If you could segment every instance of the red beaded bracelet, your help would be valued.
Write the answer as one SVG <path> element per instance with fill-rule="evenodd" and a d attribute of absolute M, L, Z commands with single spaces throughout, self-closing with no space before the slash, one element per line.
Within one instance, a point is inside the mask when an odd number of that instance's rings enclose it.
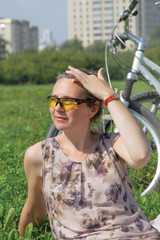
<path fill-rule="evenodd" d="M 106 105 L 113 100 L 121 98 L 120 97 L 118 93 L 115 93 L 111 95 L 103 101 L 103 104 Z"/>

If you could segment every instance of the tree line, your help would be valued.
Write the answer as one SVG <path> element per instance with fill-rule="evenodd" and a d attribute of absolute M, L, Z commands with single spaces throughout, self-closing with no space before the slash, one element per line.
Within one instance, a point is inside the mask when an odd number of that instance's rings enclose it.
<path fill-rule="evenodd" d="M 105 67 L 105 42 L 98 41 L 91 45 L 86 48 L 82 48 L 82 43 L 80 40 L 76 39 L 64 42 L 59 48 L 55 47 L 49 47 L 40 52 L 31 47 L 26 49 L 20 54 L 9 54 L 5 60 L 6 53 L 5 48 L 6 42 L 0 37 L 0 83 L 5 84 L 25 84 L 30 83 L 39 84 L 50 83 L 54 83 L 56 78 L 58 74 L 65 71 L 69 65 L 79 68 L 97 71 L 101 67 Z M 128 72 L 131 66 L 133 56 L 130 52 L 126 51 L 122 51 L 117 54 L 112 56 L 108 51 L 108 61 L 110 77 L 113 80 L 123 80 L 126 76 L 126 72 Z M 147 56 L 158 64 L 160 64 L 160 56 L 159 45 L 156 40 L 158 35 L 160 30 L 152 35 L 152 40 L 146 52 Z M 113 59 L 114 56 L 117 59 Z"/>

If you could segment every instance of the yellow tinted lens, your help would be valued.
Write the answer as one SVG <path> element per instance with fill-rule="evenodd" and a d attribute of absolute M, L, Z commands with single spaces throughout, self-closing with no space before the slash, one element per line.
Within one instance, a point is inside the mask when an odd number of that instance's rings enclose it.
<path fill-rule="evenodd" d="M 61 99 L 62 104 L 65 111 L 76 109 L 79 109 L 78 105 L 76 101 L 72 99 Z"/>
<path fill-rule="evenodd" d="M 57 101 L 57 99 L 51 98 L 50 97 L 50 102 L 49 106 L 53 109 L 55 109 Z"/>

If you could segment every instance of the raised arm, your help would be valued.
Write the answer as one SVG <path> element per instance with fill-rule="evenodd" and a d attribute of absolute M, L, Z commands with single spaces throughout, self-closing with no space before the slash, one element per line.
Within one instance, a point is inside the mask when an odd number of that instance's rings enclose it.
<path fill-rule="evenodd" d="M 25 230 L 26 226 L 30 223 L 33 223 L 34 226 L 38 226 L 42 224 L 46 217 L 46 207 L 44 199 L 42 192 L 42 162 L 41 149 L 41 145 L 42 144 L 38 143 L 28 148 L 25 154 L 24 163 L 24 167 L 28 183 L 28 195 L 27 200 L 24 206 L 22 211 L 18 229 L 21 237 L 22 235 L 23 237 Z"/>
<path fill-rule="evenodd" d="M 118 128 L 120 135 L 117 137 L 113 138 L 113 147 L 115 151 L 119 156 L 121 158 L 129 165 L 134 168 L 140 168 L 146 164 L 150 158 L 151 150 L 150 144 L 147 139 L 142 130 L 135 119 L 121 101 L 110 101 L 107 105 L 113 120 Z M 110 88 L 104 79 L 102 73 L 103 68 L 98 71 L 98 77 L 92 75 L 88 75 L 84 73 L 79 70 L 69 66 L 69 71 L 66 71 L 66 73 L 71 74 L 76 77 L 73 82 L 82 84 L 85 88 L 98 98 L 104 101 L 114 93 L 114 89 Z"/>

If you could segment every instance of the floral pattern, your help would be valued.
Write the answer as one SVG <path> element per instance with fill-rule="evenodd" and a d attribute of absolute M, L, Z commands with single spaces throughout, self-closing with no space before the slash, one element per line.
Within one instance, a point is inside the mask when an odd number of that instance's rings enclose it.
<path fill-rule="evenodd" d="M 111 200 L 111 202 L 112 200 L 115 204 L 118 199 L 118 197 L 121 193 L 121 185 L 116 183 L 117 184 L 111 185 L 110 185 L 108 189 L 105 191 L 105 195 L 107 196 L 107 201 Z"/>
<path fill-rule="evenodd" d="M 160 235 L 157 230 L 152 227 L 135 201 L 131 182 L 128 176 L 127 168 L 124 168 L 113 151 L 109 134 L 104 134 L 100 136 L 95 150 L 85 161 L 81 162 L 71 161 L 63 152 L 55 138 L 51 138 L 47 139 L 42 142 L 43 168 L 43 192 L 51 228 L 55 239 L 64 239 L 99 240 L 112 239 L 121 240 L 160 239 Z"/>

